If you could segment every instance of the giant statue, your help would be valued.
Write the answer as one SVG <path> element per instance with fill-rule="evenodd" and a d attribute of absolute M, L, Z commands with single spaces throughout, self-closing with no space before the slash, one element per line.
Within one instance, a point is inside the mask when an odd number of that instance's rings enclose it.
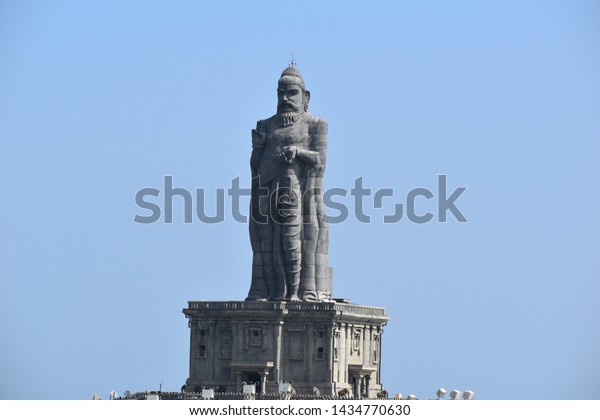
<path fill-rule="evenodd" d="M 265 120 L 260 120 L 252 131 L 252 151 L 250 163 L 252 176 L 251 213 L 249 225 L 251 245 L 253 252 L 252 281 L 247 300 L 323 301 L 331 299 L 331 270 L 328 264 L 328 228 L 323 201 L 323 179 L 326 163 L 327 141 L 327 122 L 307 112 L 311 93 L 306 88 L 302 76 L 294 63 L 281 73 L 278 83 L 277 96 L 277 114 Z"/>

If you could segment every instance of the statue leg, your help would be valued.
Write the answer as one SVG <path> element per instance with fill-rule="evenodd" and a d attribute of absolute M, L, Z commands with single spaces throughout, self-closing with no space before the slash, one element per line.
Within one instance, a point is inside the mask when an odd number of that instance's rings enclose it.
<path fill-rule="evenodd" d="M 329 265 L 328 256 L 329 230 L 326 218 L 326 214 L 322 196 L 319 195 L 315 197 L 316 209 L 316 213 L 319 227 L 315 253 L 315 261 L 316 267 L 315 274 L 316 288 L 319 300 L 328 300 L 332 298 L 332 270 Z"/>
<path fill-rule="evenodd" d="M 284 294 L 283 287 L 278 287 L 278 276 L 276 271 L 275 252 L 277 227 L 271 218 L 268 218 L 267 223 L 259 225 L 260 248 L 262 257 L 262 266 L 265 279 L 269 293 L 269 299 L 274 300 L 283 300 Z M 270 214 L 270 201 L 269 197 L 265 197 L 261 202 L 261 214 Z"/>
<path fill-rule="evenodd" d="M 316 213 L 316 201 L 319 197 L 309 181 L 303 189 L 302 214 L 303 221 L 302 226 L 302 255 L 301 288 L 300 293 L 303 301 L 317 301 L 321 300 L 317 292 L 316 277 L 317 262 L 316 253 L 319 231 L 319 225 Z"/>
<path fill-rule="evenodd" d="M 263 256 L 261 244 L 260 229 L 261 224 L 266 223 L 266 218 L 260 212 L 260 208 L 259 181 L 259 177 L 253 177 L 252 182 L 252 194 L 250 204 L 249 233 L 253 254 L 251 287 L 246 300 L 250 301 L 257 300 L 267 300 L 269 297 L 269 290 L 267 285 L 264 271 Z"/>
<path fill-rule="evenodd" d="M 302 248 L 301 235 L 302 221 L 300 201 L 301 195 L 298 181 L 295 176 L 287 176 L 285 180 L 278 202 L 278 207 L 281 224 L 281 234 L 282 248 L 284 253 L 287 282 L 287 289 L 286 300 L 297 301 L 301 300 L 299 296 L 301 269 L 301 262 Z"/>
<path fill-rule="evenodd" d="M 252 278 L 250 290 L 246 299 L 250 301 L 255 300 L 267 300 L 269 296 L 269 292 L 264 274 L 263 257 L 261 247 L 261 242 L 258 230 L 259 226 L 256 221 L 251 217 L 249 221 L 249 229 L 251 245 L 253 253 L 252 274 Z"/>
<path fill-rule="evenodd" d="M 271 300 L 283 300 L 285 291 L 285 288 L 278 285 L 278 277 L 274 259 L 275 255 L 274 250 L 274 239 L 272 233 L 269 237 L 261 241 L 262 253 L 262 263 L 265 277 L 269 292 L 269 296 Z"/>

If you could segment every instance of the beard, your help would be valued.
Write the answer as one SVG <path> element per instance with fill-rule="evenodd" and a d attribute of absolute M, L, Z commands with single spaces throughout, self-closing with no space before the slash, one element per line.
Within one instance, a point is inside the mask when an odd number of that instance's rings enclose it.
<path fill-rule="evenodd" d="M 278 110 L 276 115 L 278 124 L 281 127 L 286 127 L 292 125 L 306 112 L 302 109 L 297 110 L 286 108 L 288 109 L 280 109 L 278 106 Z"/>

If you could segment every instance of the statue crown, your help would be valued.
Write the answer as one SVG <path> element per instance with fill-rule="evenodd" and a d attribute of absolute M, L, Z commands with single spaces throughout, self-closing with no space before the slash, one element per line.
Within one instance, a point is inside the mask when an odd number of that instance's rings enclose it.
<path fill-rule="evenodd" d="M 290 65 L 283 71 L 280 78 L 278 82 L 279 85 L 286 84 L 296 84 L 300 86 L 305 91 L 305 86 L 304 81 L 297 67 Z"/>

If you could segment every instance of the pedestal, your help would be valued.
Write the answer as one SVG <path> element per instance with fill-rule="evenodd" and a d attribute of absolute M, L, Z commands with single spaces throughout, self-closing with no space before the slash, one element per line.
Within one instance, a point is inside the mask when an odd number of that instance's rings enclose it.
<path fill-rule="evenodd" d="M 190 302 L 183 311 L 189 321 L 190 333 L 190 370 L 187 390 L 198 391 L 205 387 L 217 388 L 222 392 L 240 392 L 243 383 L 256 383 L 257 392 L 278 392 L 278 382 L 290 382 L 298 394 L 311 394 L 336 395 L 344 389 L 356 397 L 374 398 L 382 388 L 380 377 L 381 373 L 381 340 L 383 328 L 389 319 L 382 308 L 363 306 L 339 301 L 314 303 L 310 302 L 213 301 L 209 302 Z"/>

